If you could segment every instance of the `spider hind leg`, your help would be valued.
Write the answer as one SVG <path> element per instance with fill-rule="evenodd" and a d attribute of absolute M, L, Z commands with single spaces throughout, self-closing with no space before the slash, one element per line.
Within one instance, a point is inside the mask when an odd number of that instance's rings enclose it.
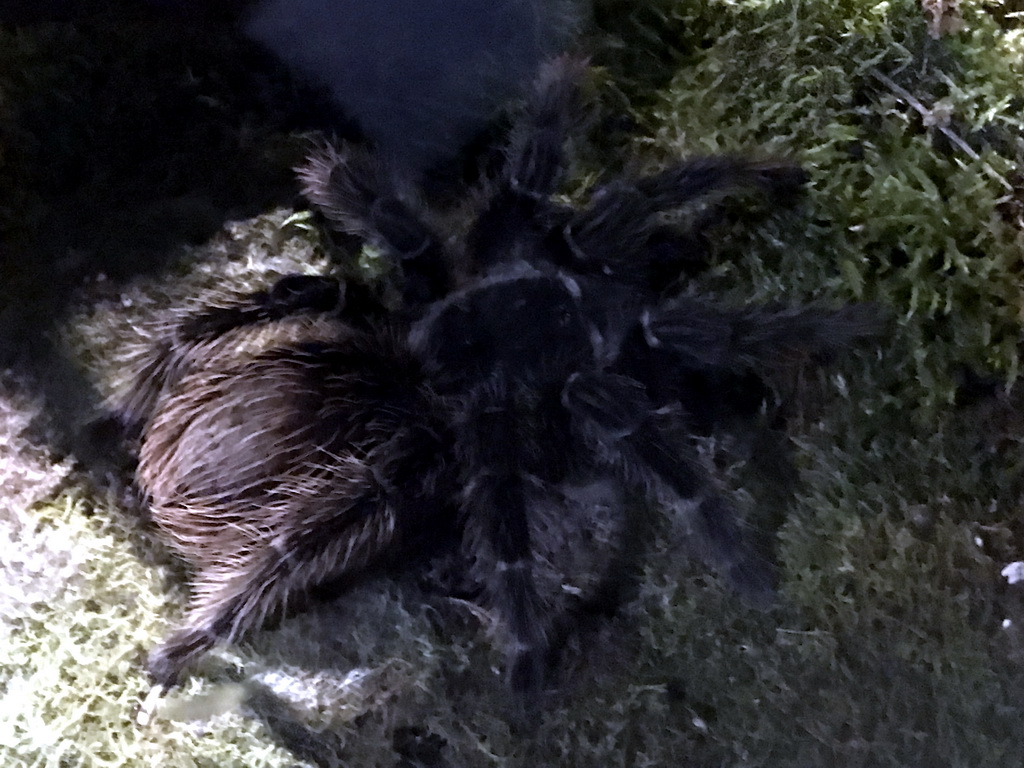
<path fill-rule="evenodd" d="M 681 433 L 678 414 L 671 410 L 654 411 L 641 383 L 622 375 L 592 373 L 571 378 L 563 394 L 563 401 L 574 417 L 574 425 L 598 457 L 617 471 L 628 485 L 640 489 L 651 503 L 687 509 L 691 528 L 699 537 L 708 556 L 747 600 L 756 605 L 767 605 L 774 599 L 775 572 L 747 536 L 733 507 L 714 486 L 689 441 Z"/>
<path fill-rule="evenodd" d="M 194 598 L 185 626 L 171 634 L 150 656 L 148 663 L 149 674 L 155 683 L 167 686 L 175 684 L 182 671 L 196 659 L 219 643 L 236 639 L 251 629 L 261 626 L 271 615 L 286 608 L 292 598 L 333 577 L 363 569 L 389 547 L 394 537 L 395 515 L 370 487 L 355 498 L 335 509 L 310 510 L 309 528 L 285 531 L 259 545 L 236 563 L 230 579 L 214 567 L 199 571 L 194 587 Z"/>

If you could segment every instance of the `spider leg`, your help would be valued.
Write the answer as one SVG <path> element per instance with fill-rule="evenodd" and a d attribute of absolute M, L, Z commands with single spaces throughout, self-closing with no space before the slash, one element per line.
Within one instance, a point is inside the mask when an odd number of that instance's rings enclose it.
<path fill-rule="evenodd" d="M 796 371 L 801 363 L 825 364 L 860 340 L 877 336 L 884 322 L 884 312 L 871 303 L 849 305 L 835 311 L 817 307 L 778 308 L 760 307 L 730 309 L 715 305 L 700 297 L 679 297 L 641 312 L 640 321 L 627 333 L 618 352 L 614 370 L 642 381 L 656 406 L 680 402 L 689 414 L 689 429 L 706 434 L 716 427 L 759 421 L 764 427 L 782 415 L 771 403 L 787 379 L 776 374 Z"/>
<path fill-rule="evenodd" d="M 796 164 L 784 161 L 754 161 L 728 156 L 709 156 L 683 160 L 658 173 L 641 178 L 636 184 L 637 189 L 648 199 L 653 209 L 660 211 L 676 208 L 696 200 L 732 193 L 746 188 L 782 196 L 795 194 L 807 180 L 806 172 Z"/>
<path fill-rule="evenodd" d="M 385 251 L 397 261 L 405 281 L 404 298 L 407 305 L 417 306 L 435 300 L 446 293 L 451 283 L 447 254 L 441 239 L 422 219 L 398 188 L 396 172 L 381 159 L 364 148 L 349 145 L 341 149 L 325 143 L 310 154 L 305 164 L 297 170 L 303 193 L 340 231 L 360 237 Z"/>
<path fill-rule="evenodd" d="M 184 626 L 170 635 L 149 657 L 148 668 L 151 679 L 156 683 L 169 687 L 174 685 L 185 668 L 218 643 L 236 639 L 247 631 L 263 624 L 269 615 L 287 606 L 290 598 L 328 580 L 362 570 L 388 550 L 396 535 L 396 512 L 368 471 L 364 476 L 326 490 L 335 503 L 328 506 L 323 500 L 306 511 L 298 526 L 254 543 L 250 551 L 233 553 L 230 562 L 201 569 L 196 576 L 192 605 Z"/>
<path fill-rule="evenodd" d="M 534 578 L 529 521 L 532 492 L 528 464 L 528 448 L 521 432 L 513 395 L 498 383 L 489 391 L 479 394 L 468 411 L 461 439 L 462 463 L 467 473 L 463 499 L 463 538 L 490 603 L 502 619 L 508 635 L 508 679 L 521 704 L 537 697 L 544 683 L 549 645 L 546 622 Z"/>
<path fill-rule="evenodd" d="M 711 200 L 746 188 L 757 189 L 779 196 L 793 195 L 807 177 L 799 166 L 782 162 L 754 162 L 726 156 L 711 156 L 682 161 L 661 172 L 632 181 L 615 181 L 599 188 L 593 193 L 590 205 L 572 217 L 563 229 L 563 235 L 579 269 L 601 271 L 619 276 L 645 276 L 652 262 L 660 258 L 647 247 L 649 239 L 663 226 L 657 219 L 657 214 L 698 201 Z"/>
<path fill-rule="evenodd" d="M 579 86 L 587 67 L 587 60 L 565 55 L 543 65 L 525 110 L 513 128 L 508 147 L 508 159 L 504 173 L 504 181 L 513 191 L 536 199 L 545 198 L 556 190 L 565 165 L 564 142 L 576 115 Z"/>
<path fill-rule="evenodd" d="M 632 435 L 627 441 L 641 464 L 662 481 L 682 500 L 691 500 L 695 507 L 691 522 L 699 539 L 707 545 L 709 558 L 728 576 L 730 581 L 746 599 L 754 605 L 765 606 L 774 600 L 776 575 L 771 565 L 757 549 L 745 531 L 733 505 L 713 487 L 691 445 L 651 422 Z"/>
<path fill-rule="evenodd" d="M 642 384 L 627 376 L 598 372 L 573 374 L 562 393 L 563 403 L 573 416 L 574 426 L 601 461 L 616 469 L 630 485 L 642 489 L 651 502 L 685 503 L 692 508 L 691 524 L 707 548 L 709 557 L 718 564 L 744 597 L 758 605 L 770 603 L 774 593 L 774 574 L 769 564 L 755 550 L 745 535 L 734 508 L 714 487 L 694 450 L 669 414 L 655 412 Z"/>
<path fill-rule="evenodd" d="M 778 309 L 763 308 L 724 309 L 712 306 L 695 298 L 685 297 L 676 299 L 644 313 L 642 319 L 642 333 L 646 347 L 664 351 L 686 368 L 738 372 L 775 367 L 807 356 L 816 363 L 826 363 L 858 340 L 876 336 L 882 327 L 879 307 L 871 304 L 851 304 L 837 310 L 809 307 Z"/>
<path fill-rule="evenodd" d="M 549 198 L 560 182 L 565 164 L 564 142 L 576 115 L 578 87 L 586 68 L 586 61 L 564 56 L 544 64 L 523 113 L 512 128 L 506 152 L 507 158 L 500 177 L 493 186 L 486 207 L 479 215 L 468 238 L 470 250 L 479 266 L 487 266 L 522 255 L 512 245 L 526 241 L 536 247 L 547 234 L 547 219 L 566 215 Z"/>

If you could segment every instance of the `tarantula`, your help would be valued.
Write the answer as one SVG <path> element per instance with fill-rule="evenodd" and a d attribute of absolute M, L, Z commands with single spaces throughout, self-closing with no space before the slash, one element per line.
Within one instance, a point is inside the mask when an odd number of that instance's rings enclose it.
<path fill-rule="evenodd" d="M 469 576 L 503 627 L 508 681 L 521 697 L 535 696 L 544 685 L 556 622 L 572 610 L 571 598 L 602 588 L 602 568 L 617 557 L 635 524 L 636 498 L 686 519 L 740 591 L 760 600 L 773 592 L 773 570 L 749 542 L 735 512 L 698 457 L 688 428 L 730 384 L 797 358 L 823 362 L 875 330 L 875 310 L 864 304 L 840 308 L 726 308 L 705 297 L 662 295 L 654 275 L 683 254 L 665 257 L 663 213 L 747 188 L 771 194 L 792 190 L 804 181 L 799 167 L 715 156 L 681 161 L 656 174 L 599 186 L 582 209 L 554 202 L 584 64 L 566 57 L 547 65 L 510 136 L 503 168 L 490 184 L 470 231 L 460 242 L 448 242 L 428 221 L 426 208 L 401 189 L 389 164 L 361 147 L 320 147 L 299 172 L 305 194 L 334 227 L 372 243 L 392 260 L 400 290 L 398 307 L 327 277 L 286 277 L 266 290 L 175 314 L 156 337 L 121 411 L 143 427 L 138 476 L 161 534 L 194 568 L 192 604 L 184 624 L 149 656 L 153 681 L 171 686 L 194 660 L 217 643 L 235 639 L 318 584 L 352 576 L 398 551 L 419 546 L 439 527 L 454 526 Z"/>

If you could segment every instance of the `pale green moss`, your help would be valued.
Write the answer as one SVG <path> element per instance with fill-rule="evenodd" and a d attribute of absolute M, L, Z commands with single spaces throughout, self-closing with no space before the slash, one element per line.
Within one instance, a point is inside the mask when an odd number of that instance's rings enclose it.
<path fill-rule="evenodd" d="M 295 765 L 294 758 L 282 749 L 269 747 L 259 724 L 238 714 L 222 715 L 204 723 L 201 731 L 173 721 L 157 721 L 145 728 L 134 722 L 148 685 L 139 663 L 142 653 L 166 628 L 161 572 L 140 561 L 131 544 L 134 525 L 112 506 L 73 492 L 34 510 L 37 525 L 19 544 L 26 547 L 32 537 L 46 538 L 51 567 L 64 554 L 67 567 L 40 570 L 33 575 L 49 593 L 47 599 L 23 605 L 19 611 L 3 617 L 6 629 L 0 651 L 0 764 L 11 766 L 181 765 L 190 766 L 241 764 L 271 768 Z"/>

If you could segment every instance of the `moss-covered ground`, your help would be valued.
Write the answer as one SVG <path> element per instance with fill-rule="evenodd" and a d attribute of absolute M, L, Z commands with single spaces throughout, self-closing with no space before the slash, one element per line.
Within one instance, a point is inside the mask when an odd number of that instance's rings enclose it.
<path fill-rule="evenodd" d="M 128 463 L 96 404 L 118 382 L 118 350 L 152 312 L 218 285 L 260 285 L 285 272 L 346 269 L 309 220 L 291 216 L 295 195 L 288 168 L 299 157 L 312 99 L 219 23 L 180 24 L 131 2 L 85 3 L 65 21 L 0 26 L 0 726 L 0 766 L 105 766 L 860 766 L 1019 766 L 1024 752 L 1024 584 L 1010 584 L 1000 571 L 1024 558 L 1024 422 L 1019 375 L 1024 292 L 1024 8 L 1012 2 L 923 3 L 906 0 L 599 0 L 580 46 L 593 57 L 599 113 L 579 153 L 577 188 L 606 168 L 656 169 L 675 157 L 712 152 L 794 156 L 809 169 L 808 194 L 793 207 L 751 216 L 736 209 L 713 231 L 709 268 L 694 279 L 698 287 L 736 301 L 875 300 L 889 312 L 888 333 L 827 372 L 799 382 L 790 425 L 800 484 L 778 532 L 780 600 L 770 611 L 751 610 L 661 532 L 635 600 L 568 643 L 557 683 L 535 732 L 511 733 L 487 615 L 472 605 L 426 593 L 412 575 L 377 580 L 210 656 L 184 688 L 145 706 L 144 655 L 179 614 L 186 598 L 185 573 L 154 540 L 130 488 Z M 739 482 L 737 499 L 753 507 L 759 495 Z M 930 13 L 941 6 L 950 12 L 941 26 Z"/>

